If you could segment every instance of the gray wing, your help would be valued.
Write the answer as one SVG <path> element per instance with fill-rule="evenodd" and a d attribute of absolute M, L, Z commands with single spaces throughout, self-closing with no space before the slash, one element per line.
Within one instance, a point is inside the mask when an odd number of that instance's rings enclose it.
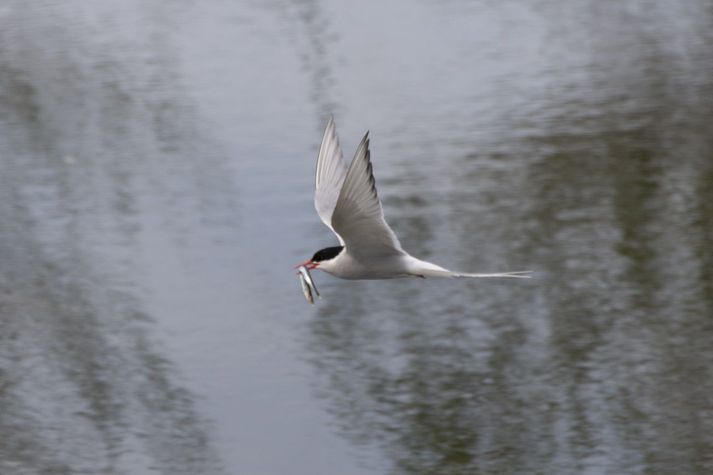
<path fill-rule="evenodd" d="M 344 161 L 336 132 L 336 128 L 333 118 L 329 119 L 320 148 L 316 169 L 314 202 L 317 212 L 324 224 L 334 231 L 332 224 L 332 217 L 341 190 L 347 174 L 347 167 Z M 343 246 L 343 241 L 335 231 Z"/>
<path fill-rule="evenodd" d="M 335 207 L 332 215 L 331 224 L 333 229 L 340 237 L 349 252 L 359 257 L 399 255 L 404 253 L 397 237 L 385 220 L 381 204 L 378 197 L 370 159 L 368 131 L 360 144 L 348 170 Z"/>

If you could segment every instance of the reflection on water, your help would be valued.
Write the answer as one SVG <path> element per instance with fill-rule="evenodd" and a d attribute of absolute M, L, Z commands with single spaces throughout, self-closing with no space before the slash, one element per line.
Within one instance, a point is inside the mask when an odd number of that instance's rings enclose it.
<path fill-rule="evenodd" d="M 222 472 L 200 416 L 194 411 L 192 396 L 177 380 L 172 363 L 163 357 L 150 333 L 151 319 L 139 298 L 141 278 L 135 274 L 140 226 L 137 210 L 143 197 L 140 188 L 151 167 L 148 157 L 161 161 L 162 152 L 153 146 L 171 142 L 172 153 L 180 155 L 181 140 L 169 134 L 182 123 L 172 118 L 177 112 L 177 90 L 166 88 L 162 96 L 139 104 L 144 80 L 171 80 L 171 58 L 162 53 L 162 61 L 139 71 L 142 58 L 127 57 L 137 65 L 118 63 L 141 38 L 111 38 L 112 47 L 103 44 L 116 30 L 93 37 L 92 24 L 84 24 L 83 12 L 93 20 L 111 11 L 83 9 L 79 2 L 50 10 L 12 1 L 3 7 L 0 47 L 0 88 L 2 173 L 0 177 L 0 319 L 0 432 L 0 472 L 9 474 L 32 473 L 217 473 Z"/>
<path fill-rule="evenodd" d="M 458 123 L 442 122 L 441 129 L 475 132 L 471 144 L 466 133 L 450 146 L 439 145 L 439 154 L 453 156 L 452 169 L 439 170 L 440 177 L 378 180 L 387 194 L 386 212 L 398 217 L 390 220 L 417 245 L 407 247 L 422 253 L 424 244 L 446 263 L 458 258 L 466 269 L 533 267 L 539 276 L 526 284 L 399 282 L 389 286 L 342 287 L 311 325 L 310 345 L 326 400 L 342 421 L 342 432 L 357 444 L 384 446 L 398 473 L 706 473 L 712 469 L 711 362 L 713 361 L 713 307 L 710 277 L 713 216 L 713 121 L 711 11 L 621 11 L 619 5 L 580 5 L 556 16 L 564 19 L 553 25 L 543 16 L 533 20 L 535 25 L 513 27 L 546 49 L 532 71 L 509 71 L 507 92 L 517 95 L 499 103 L 508 124 L 483 139 L 477 132 L 491 116 L 478 116 L 481 105 L 458 102 Z M 508 75 L 501 69 L 523 67 L 524 61 L 504 64 L 498 51 L 505 48 L 488 37 L 470 38 L 460 30 L 460 39 L 492 58 L 477 66 Z M 395 153 L 421 164 L 427 159 L 421 143 L 392 139 Z M 378 172 L 382 155 L 377 148 L 374 152 Z M 664 27 L 671 17 L 683 23 Z"/>
<path fill-rule="evenodd" d="M 0 7 L 0 377 L 0 434 L 0 473 L 336 473 L 509 473 L 710 473 L 713 469 L 713 134 L 713 11 L 706 1 L 391 2 L 380 6 L 322 0 L 260 2 L 42 2 L 33 6 L 17 0 Z M 525 282 L 409 280 L 386 282 L 344 282 L 316 275 L 324 300 L 314 307 L 305 306 L 289 267 L 333 240 L 311 207 L 312 169 L 324 116 L 335 113 L 347 157 L 365 128 L 371 128 L 374 166 L 386 214 L 408 251 L 449 267 L 478 272 L 533 268 L 538 278 Z"/>

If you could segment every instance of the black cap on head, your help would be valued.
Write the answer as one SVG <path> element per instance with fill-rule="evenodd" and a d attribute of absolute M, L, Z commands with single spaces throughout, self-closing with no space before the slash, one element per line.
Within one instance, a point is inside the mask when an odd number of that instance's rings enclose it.
<path fill-rule="evenodd" d="M 343 250 L 343 246 L 337 246 L 325 248 L 320 250 L 315 253 L 311 260 L 314 262 L 319 262 L 329 260 L 335 258 Z"/>

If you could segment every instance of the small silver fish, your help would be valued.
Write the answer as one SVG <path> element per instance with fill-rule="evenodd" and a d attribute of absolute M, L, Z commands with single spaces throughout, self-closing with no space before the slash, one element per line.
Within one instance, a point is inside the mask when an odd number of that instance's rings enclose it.
<path fill-rule="evenodd" d="M 314 299 L 312 293 L 311 288 L 303 273 L 301 272 L 298 274 L 303 292 L 306 299 L 310 304 L 314 304 Z"/>
<path fill-rule="evenodd" d="M 303 276 L 307 283 L 311 288 L 313 290 L 317 297 L 321 298 L 320 294 L 312 278 L 308 268 L 304 266 L 300 266 L 298 269 L 301 275 Z"/>

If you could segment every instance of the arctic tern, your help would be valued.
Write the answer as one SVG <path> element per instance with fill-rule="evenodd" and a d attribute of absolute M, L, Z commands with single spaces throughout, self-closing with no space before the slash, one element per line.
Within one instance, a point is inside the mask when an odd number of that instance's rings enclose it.
<path fill-rule="evenodd" d="M 381 204 L 377 194 L 370 156 L 368 131 L 361 141 L 353 159 L 348 167 L 343 158 L 339 144 L 334 121 L 331 117 L 325 131 L 317 159 L 314 202 L 317 212 L 324 224 L 336 234 L 340 245 L 322 249 L 316 252 L 313 257 L 297 267 L 303 266 L 309 269 L 319 269 L 341 279 L 385 279 L 411 277 L 469 277 L 473 278 L 498 277 L 529 278 L 531 271 L 521 271 L 497 273 L 477 273 L 455 272 L 412 256 L 403 249 L 397 237 L 385 220 Z"/>

